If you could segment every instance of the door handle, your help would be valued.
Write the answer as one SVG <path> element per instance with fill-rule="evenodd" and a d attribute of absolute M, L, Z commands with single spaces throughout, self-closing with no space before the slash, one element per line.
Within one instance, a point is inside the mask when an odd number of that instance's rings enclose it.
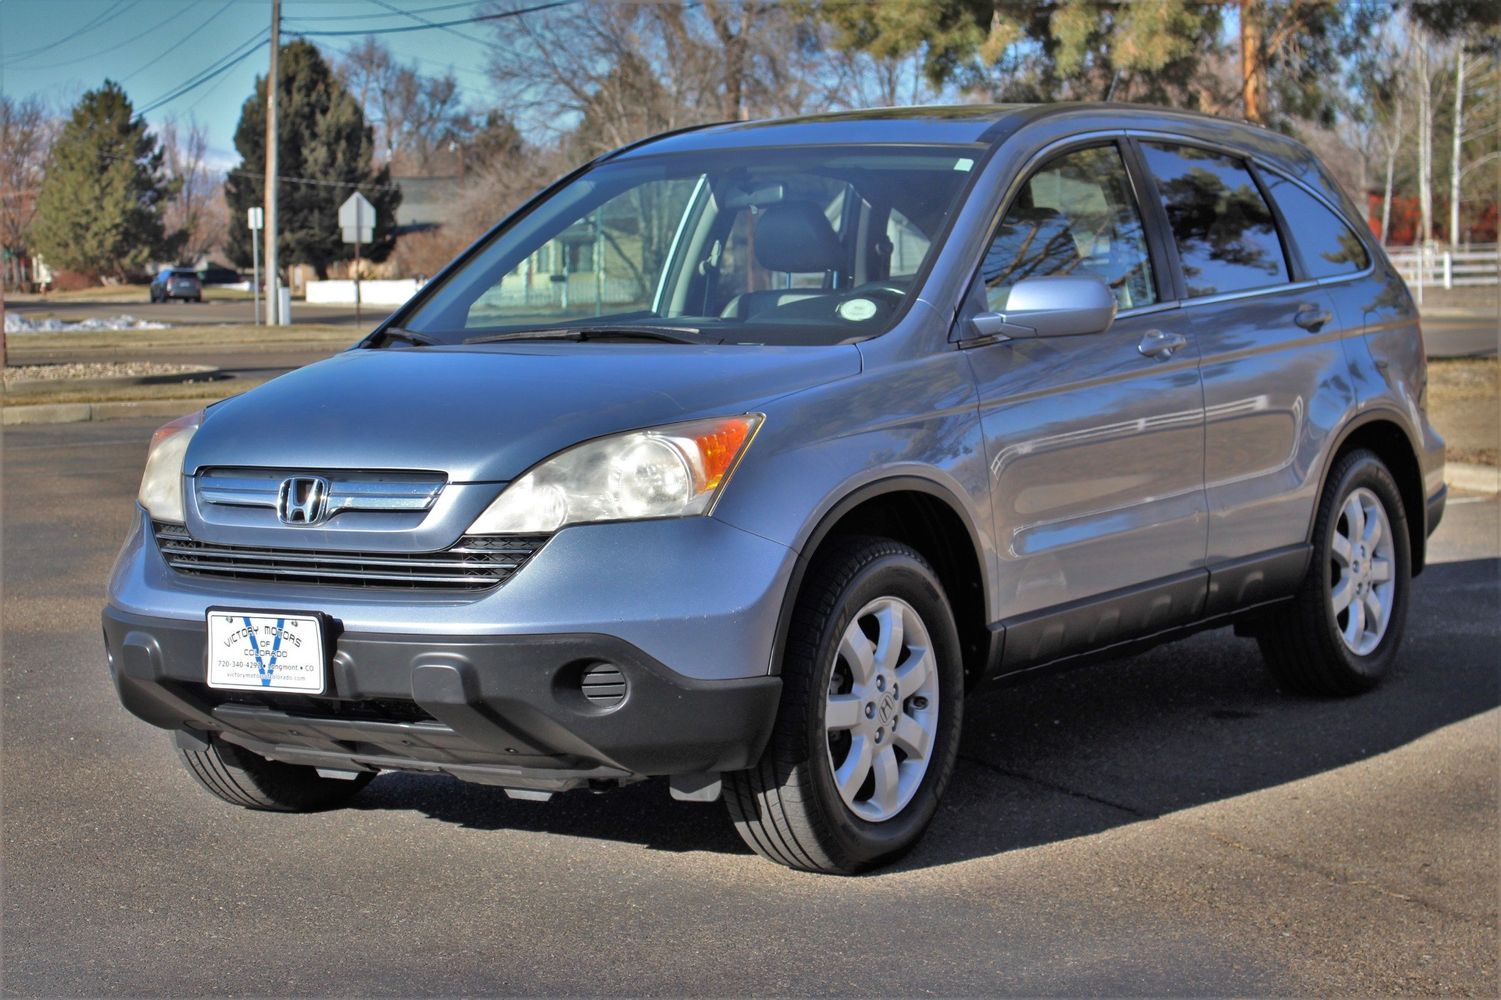
<path fill-rule="evenodd" d="M 1311 332 L 1317 332 L 1333 319 L 1330 311 L 1311 304 L 1300 305 L 1293 321 L 1300 327 Z"/>
<path fill-rule="evenodd" d="M 1142 337 L 1138 345 L 1138 349 L 1141 354 L 1147 357 L 1165 360 L 1169 358 L 1178 350 L 1186 346 L 1187 342 L 1186 338 L 1179 334 L 1166 332 L 1154 329 L 1146 332 Z"/>

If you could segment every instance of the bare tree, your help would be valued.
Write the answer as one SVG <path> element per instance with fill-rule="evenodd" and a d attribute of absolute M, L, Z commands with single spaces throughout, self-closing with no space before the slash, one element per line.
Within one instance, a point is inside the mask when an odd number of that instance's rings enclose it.
<path fill-rule="evenodd" d="M 57 129 L 39 98 L 31 97 L 20 101 L 0 93 L 0 250 L 4 251 L 4 267 L 0 274 L 5 288 L 18 288 L 23 274 L 19 257 L 28 249 L 28 231 L 34 217 L 45 162 Z"/>
<path fill-rule="evenodd" d="M 1459 222 L 1460 218 L 1462 154 L 1462 146 L 1464 135 L 1464 106 L 1466 69 L 1469 61 L 1462 45 L 1456 55 L 1455 86 L 1453 112 L 1450 181 L 1450 216 L 1447 240 L 1452 248 L 1460 242 Z"/>
<path fill-rule="evenodd" d="M 1383 244 L 1389 239 L 1394 177 L 1396 161 L 1403 139 L 1404 120 L 1407 104 L 1405 98 L 1399 96 L 1392 101 L 1390 113 L 1381 138 L 1382 147 L 1385 155 L 1383 192 L 1380 237 Z"/>
<path fill-rule="evenodd" d="M 1462 241 L 1461 208 L 1464 197 L 1464 180 L 1475 169 L 1501 157 L 1501 152 L 1493 150 L 1465 163 L 1465 144 L 1496 135 L 1501 129 L 1501 95 L 1497 92 L 1501 79 L 1501 70 L 1495 53 L 1476 45 L 1477 51 L 1471 52 L 1462 44 L 1456 52 L 1449 193 L 1450 209 L 1449 242 L 1456 245 Z"/>
<path fill-rule="evenodd" d="M 533 136 L 571 137 L 582 153 L 598 153 L 660 131 L 701 123 L 840 109 L 862 104 L 882 72 L 888 77 L 884 104 L 900 99 L 898 76 L 915 61 L 907 57 L 886 62 L 851 57 L 830 44 L 830 28 L 803 5 L 754 0 L 705 0 L 700 4 L 587 2 L 498 21 L 496 31 L 505 34 L 505 55 L 493 60 L 490 71 L 502 95 L 502 103 L 524 131 Z M 489 8 L 495 12 L 519 9 L 520 0 L 500 0 Z"/>
<path fill-rule="evenodd" d="M 1434 236 L 1433 202 L 1435 169 L 1434 150 L 1434 117 L 1443 97 L 1443 81 L 1446 75 L 1445 56 L 1440 43 L 1427 29 L 1416 23 L 1408 23 L 1409 78 L 1408 84 L 1413 93 L 1416 107 L 1419 211 L 1420 215 L 1419 242 L 1424 247 L 1431 246 Z"/>
<path fill-rule="evenodd" d="M 378 138 L 376 154 L 381 161 L 392 164 L 394 173 L 423 175 L 431 170 L 435 154 L 448 148 L 449 144 L 462 144 L 478 127 L 464 108 L 456 80 L 452 74 L 432 76 L 422 74 L 412 65 L 402 64 L 374 36 L 368 36 L 346 54 L 337 67 L 351 93 L 361 105 L 368 120 L 376 126 Z"/>
<path fill-rule="evenodd" d="M 219 194 L 221 184 L 207 166 L 208 139 L 206 128 L 190 118 L 185 129 L 175 120 L 168 120 L 160 130 L 160 142 L 164 155 L 163 170 L 177 188 L 165 208 L 164 221 L 168 232 L 178 231 L 184 234 L 180 255 L 182 260 L 195 262 L 205 257 L 222 243 L 227 231 L 227 214 Z"/>

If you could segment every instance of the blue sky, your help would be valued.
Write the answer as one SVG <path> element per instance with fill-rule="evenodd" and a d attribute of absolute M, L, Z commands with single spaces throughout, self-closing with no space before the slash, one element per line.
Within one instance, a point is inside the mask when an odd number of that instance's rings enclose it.
<path fill-rule="evenodd" d="M 110 78 L 121 84 L 139 109 L 163 97 L 270 26 L 270 0 L 0 0 L 0 91 L 17 99 L 39 94 L 61 115 L 84 92 Z M 218 77 L 146 114 L 154 128 L 172 116 L 184 122 L 191 116 L 208 129 L 213 166 L 222 170 L 239 161 L 232 142 L 241 106 L 252 91 L 255 77 L 267 71 L 268 49 L 264 45 Z M 491 100 L 485 68 L 494 49 L 494 31 L 484 23 L 456 28 L 467 40 L 450 31 L 422 30 L 381 35 L 381 41 L 403 62 L 414 63 L 427 75 L 452 70 L 467 103 L 485 107 Z M 300 30 L 359 30 L 417 23 L 370 0 L 282 0 L 283 38 Z M 454 0 L 418 0 L 391 4 L 439 22 L 478 14 L 482 3 L 455 5 Z M 360 36 L 312 39 L 328 54 L 353 46 Z"/>

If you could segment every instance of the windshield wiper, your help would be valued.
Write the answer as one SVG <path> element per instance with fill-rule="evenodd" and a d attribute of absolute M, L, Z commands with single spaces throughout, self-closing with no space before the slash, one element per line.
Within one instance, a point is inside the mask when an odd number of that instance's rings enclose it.
<path fill-rule="evenodd" d="M 580 341 L 618 339 L 638 339 L 670 343 L 691 344 L 703 343 L 696 336 L 699 332 L 697 328 L 635 325 L 622 325 L 617 327 L 603 326 L 549 328 L 527 331 L 514 331 L 477 336 L 465 339 L 464 344 L 480 344 L 506 341 L 563 339 Z"/>
<path fill-rule="evenodd" d="M 446 342 L 441 339 L 428 334 L 393 326 L 388 326 L 370 337 L 366 344 L 367 348 L 378 348 L 384 344 L 399 341 L 416 347 L 440 345 Z"/>

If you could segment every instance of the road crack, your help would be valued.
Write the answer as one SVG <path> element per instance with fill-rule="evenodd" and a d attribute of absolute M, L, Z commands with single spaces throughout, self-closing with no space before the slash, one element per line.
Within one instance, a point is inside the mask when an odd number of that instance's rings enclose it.
<path fill-rule="evenodd" d="M 979 757 L 960 755 L 958 759 L 965 762 L 976 764 L 994 773 L 1010 779 L 1027 782 L 1052 791 L 1119 811 L 1138 819 L 1156 819 L 1160 814 L 1144 811 L 1136 807 L 1076 789 L 1033 775 L 1003 767 Z"/>

